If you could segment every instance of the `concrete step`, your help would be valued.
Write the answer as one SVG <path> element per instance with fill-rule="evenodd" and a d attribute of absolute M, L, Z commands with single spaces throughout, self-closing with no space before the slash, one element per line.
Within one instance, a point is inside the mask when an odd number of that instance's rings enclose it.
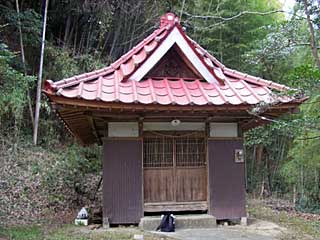
<path fill-rule="evenodd" d="M 176 229 L 181 229 L 200 228 L 212 228 L 216 227 L 216 218 L 213 216 L 206 214 L 189 214 L 187 215 L 173 215 L 177 218 L 175 218 L 175 223 Z M 139 225 L 142 229 L 150 231 L 155 231 L 158 226 L 159 226 L 160 222 L 161 221 L 160 216 L 146 216 L 142 218 L 141 219 Z"/>

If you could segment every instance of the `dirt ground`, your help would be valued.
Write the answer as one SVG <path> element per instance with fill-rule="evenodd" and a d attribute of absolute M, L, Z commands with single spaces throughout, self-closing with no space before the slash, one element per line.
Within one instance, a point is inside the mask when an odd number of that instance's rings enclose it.
<path fill-rule="evenodd" d="M 248 226 L 235 225 L 231 226 L 226 226 L 220 225 L 216 228 L 210 229 L 190 229 L 178 230 L 173 233 L 169 233 L 163 234 L 176 239 L 187 240 L 205 240 L 209 239 L 222 240 L 274 240 L 281 239 L 281 235 L 282 236 L 287 234 L 288 230 L 274 223 L 255 219 L 256 220 L 251 220 Z"/>

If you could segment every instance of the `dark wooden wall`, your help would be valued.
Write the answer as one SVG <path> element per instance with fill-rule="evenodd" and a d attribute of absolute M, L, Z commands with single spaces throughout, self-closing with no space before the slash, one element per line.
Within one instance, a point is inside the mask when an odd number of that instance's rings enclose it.
<path fill-rule="evenodd" d="M 209 188 L 209 213 L 219 219 L 234 219 L 246 216 L 245 203 L 245 168 L 244 163 L 235 163 L 234 158 L 234 150 L 243 148 L 242 140 L 212 140 L 208 140 Z"/>
<path fill-rule="evenodd" d="M 143 215 L 143 204 L 142 181 L 142 141 L 139 139 L 109 139 L 104 141 L 103 154 L 103 211 L 104 219 L 107 217 L 110 224 L 126 224 L 139 223 L 140 219 Z"/>

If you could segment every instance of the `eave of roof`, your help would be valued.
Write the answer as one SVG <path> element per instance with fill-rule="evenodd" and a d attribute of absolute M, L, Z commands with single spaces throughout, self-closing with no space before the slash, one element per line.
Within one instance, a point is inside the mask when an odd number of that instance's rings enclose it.
<path fill-rule="evenodd" d="M 214 105 L 233 104 L 231 105 L 247 104 L 251 105 L 263 102 L 270 104 L 277 103 L 286 103 L 294 100 L 294 98 L 285 96 L 279 96 L 275 94 L 266 86 L 253 84 L 244 80 L 226 76 L 224 85 L 213 84 L 202 81 L 198 79 L 168 78 L 149 78 L 139 82 L 133 81 L 118 82 L 115 78 L 100 77 L 95 80 L 83 82 L 75 86 L 65 88 L 61 88 L 53 95 L 62 96 L 68 98 L 74 98 L 88 100 L 94 100 L 101 101 L 106 103 L 113 102 L 151 104 L 170 105 Z M 45 92 L 49 95 L 53 93 Z"/>

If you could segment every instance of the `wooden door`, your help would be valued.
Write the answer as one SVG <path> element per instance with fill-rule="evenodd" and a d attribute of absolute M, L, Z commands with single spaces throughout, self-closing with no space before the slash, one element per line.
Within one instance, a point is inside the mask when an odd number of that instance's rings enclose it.
<path fill-rule="evenodd" d="M 174 168 L 175 166 L 176 190 L 176 202 L 184 202 L 207 201 L 207 181 L 206 158 L 206 149 L 205 138 L 201 137 L 180 137 L 175 139 L 174 143 L 175 145 L 175 161 Z"/>
<path fill-rule="evenodd" d="M 204 137 L 194 136 L 192 134 L 189 136 L 174 136 L 162 135 L 145 137 L 144 140 L 144 199 L 145 203 L 149 203 L 166 202 L 170 203 L 175 202 L 195 202 L 207 200 L 207 181 L 206 158 L 206 146 Z"/>

